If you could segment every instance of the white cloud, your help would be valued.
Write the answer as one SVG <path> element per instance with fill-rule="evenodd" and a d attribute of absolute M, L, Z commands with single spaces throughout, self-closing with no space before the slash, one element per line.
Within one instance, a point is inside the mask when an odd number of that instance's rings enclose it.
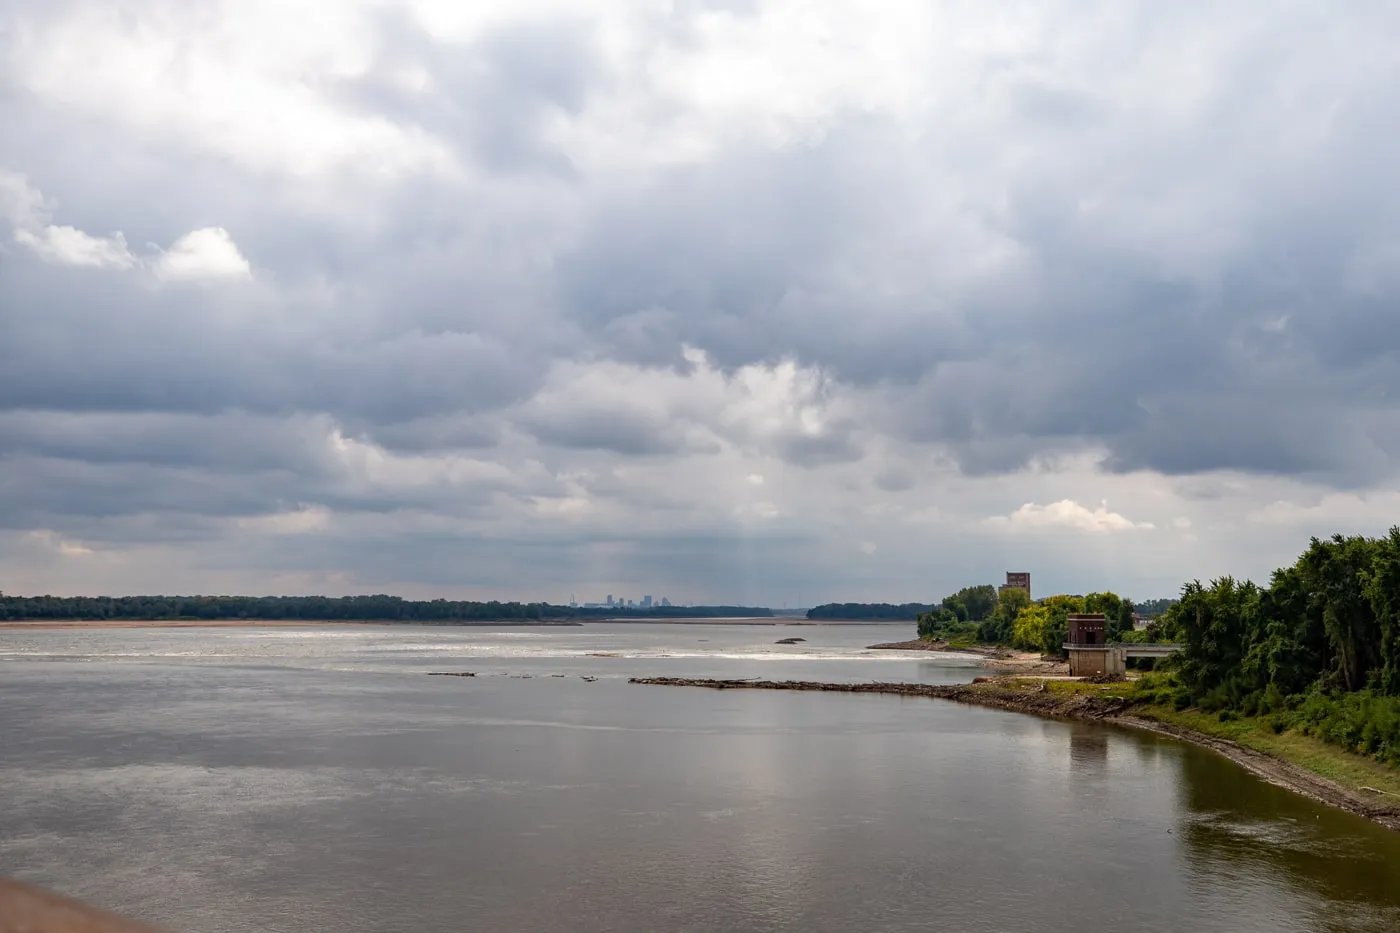
<path fill-rule="evenodd" d="M 995 516 L 987 519 L 987 524 L 1014 531 L 1049 530 L 1065 530 L 1094 534 L 1153 529 L 1154 525 L 1149 522 L 1135 522 L 1118 513 L 1109 510 L 1106 501 L 1097 508 L 1091 509 L 1071 499 L 1065 499 L 1044 505 L 1028 503 L 1006 516 Z"/>
<path fill-rule="evenodd" d="M 0 171 L 0 214 L 14 226 L 14 241 L 28 248 L 45 261 L 61 265 L 126 270 L 145 265 L 161 281 L 211 280 L 250 277 L 251 266 L 223 227 L 207 227 L 194 230 L 182 236 L 167 250 L 156 248 L 153 256 L 143 259 L 133 254 L 123 233 L 119 231 L 105 237 L 95 236 L 72 226 L 51 223 L 52 209 L 38 189 L 30 185 L 26 176 Z"/>
<path fill-rule="evenodd" d="M 379 3 L 250 0 L 246 3 L 143 9 L 124 16 L 102 5 L 74 4 L 45 17 L 32 17 L 9 51 L 19 82 L 34 96 L 71 112 L 121 124 L 133 135 L 217 155 L 255 169 L 305 177 L 345 167 L 365 178 L 396 176 L 450 163 L 439 143 L 416 130 L 336 101 L 334 87 L 364 74 L 375 60 L 376 29 L 381 27 Z"/>
<path fill-rule="evenodd" d="M 63 265 L 103 268 L 130 269 L 138 262 L 129 250 L 124 236 L 119 232 L 107 237 L 95 237 L 70 226 L 48 225 L 36 231 L 21 229 L 16 231 L 15 240 L 31 249 L 44 260 Z"/>
<path fill-rule="evenodd" d="M 248 278 L 251 274 L 251 268 L 226 230 L 220 227 L 209 227 L 191 231 L 175 242 L 169 250 L 162 252 L 152 265 L 154 274 L 162 281 L 179 281 Z"/>
<path fill-rule="evenodd" d="M 28 248 L 46 261 L 62 265 L 125 269 L 133 267 L 138 262 L 129 250 L 124 236 L 119 232 L 107 237 L 96 237 L 71 226 L 51 224 L 51 209 L 38 189 L 32 186 L 23 174 L 0 171 L 0 216 L 9 221 L 14 229 L 14 241 Z"/>

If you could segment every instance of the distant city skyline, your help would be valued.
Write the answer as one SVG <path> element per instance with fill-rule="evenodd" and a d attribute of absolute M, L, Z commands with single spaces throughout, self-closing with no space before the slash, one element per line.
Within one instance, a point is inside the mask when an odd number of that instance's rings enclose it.
<path fill-rule="evenodd" d="M 650 609 L 654 607 L 669 607 L 673 605 L 668 598 L 664 597 L 653 603 L 653 595 L 645 595 L 636 601 L 626 597 L 615 597 L 610 592 L 602 602 L 585 602 L 581 604 L 576 603 L 571 596 L 570 605 L 580 605 L 584 608 L 631 608 Z"/>

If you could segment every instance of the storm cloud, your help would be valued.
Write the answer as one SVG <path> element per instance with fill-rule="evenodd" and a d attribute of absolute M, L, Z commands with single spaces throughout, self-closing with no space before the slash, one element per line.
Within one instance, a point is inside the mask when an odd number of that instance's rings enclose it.
<path fill-rule="evenodd" d="M 0 589 L 19 592 L 368 591 L 558 600 L 615 593 L 775 605 L 841 599 L 918 600 L 1024 568 L 1055 589 L 1166 596 L 1188 577 L 1227 572 L 1260 578 L 1318 533 L 1382 530 L 1394 521 L 1400 432 L 1400 130 L 1400 12 L 1385 3 L 1231 10 L 1195 3 L 888 3 L 875 13 L 857 3 L 451 4 L 427 0 L 242 4 L 18 0 L 0 14 L 0 509 Z"/>

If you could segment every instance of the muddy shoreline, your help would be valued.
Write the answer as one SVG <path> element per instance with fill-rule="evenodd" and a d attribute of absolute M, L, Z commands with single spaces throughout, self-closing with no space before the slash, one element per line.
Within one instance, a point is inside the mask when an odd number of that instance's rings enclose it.
<path fill-rule="evenodd" d="M 983 658 L 985 667 L 1006 674 L 1020 674 L 1042 676 L 1067 676 L 1069 672 L 1067 662 L 1048 660 L 1036 653 L 986 646 L 951 646 L 944 642 L 918 639 L 907 641 L 869 645 L 866 650 L 892 650 L 966 654 Z"/>
<path fill-rule="evenodd" d="M 656 677 L 629 679 L 632 684 L 696 687 L 715 689 L 755 689 L 878 694 L 935 698 L 1051 718 L 1107 723 L 1164 734 L 1217 752 L 1264 780 L 1333 807 L 1356 814 L 1395 831 L 1400 831 L 1400 801 L 1392 803 L 1376 796 L 1359 793 L 1281 759 L 1245 747 L 1231 741 L 1173 726 L 1131 712 L 1138 704 L 1121 697 L 1082 694 L 1060 694 L 1045 690 L 1042 685 L 1017 685 L 995 682 L 975 684 L 857 683 L 827 683 L 804 681 L 728 680 Z"/>

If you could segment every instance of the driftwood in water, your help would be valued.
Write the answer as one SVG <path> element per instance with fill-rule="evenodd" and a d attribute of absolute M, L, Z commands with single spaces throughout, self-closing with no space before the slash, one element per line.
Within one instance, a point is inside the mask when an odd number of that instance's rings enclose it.
<path fill-rule="evenodd" d="M 443 676 L 466 677 L 472 677 L 476 676 L 475 672 L 461 671 L 463 672 L 428 672 L 428 676 Z"/>

